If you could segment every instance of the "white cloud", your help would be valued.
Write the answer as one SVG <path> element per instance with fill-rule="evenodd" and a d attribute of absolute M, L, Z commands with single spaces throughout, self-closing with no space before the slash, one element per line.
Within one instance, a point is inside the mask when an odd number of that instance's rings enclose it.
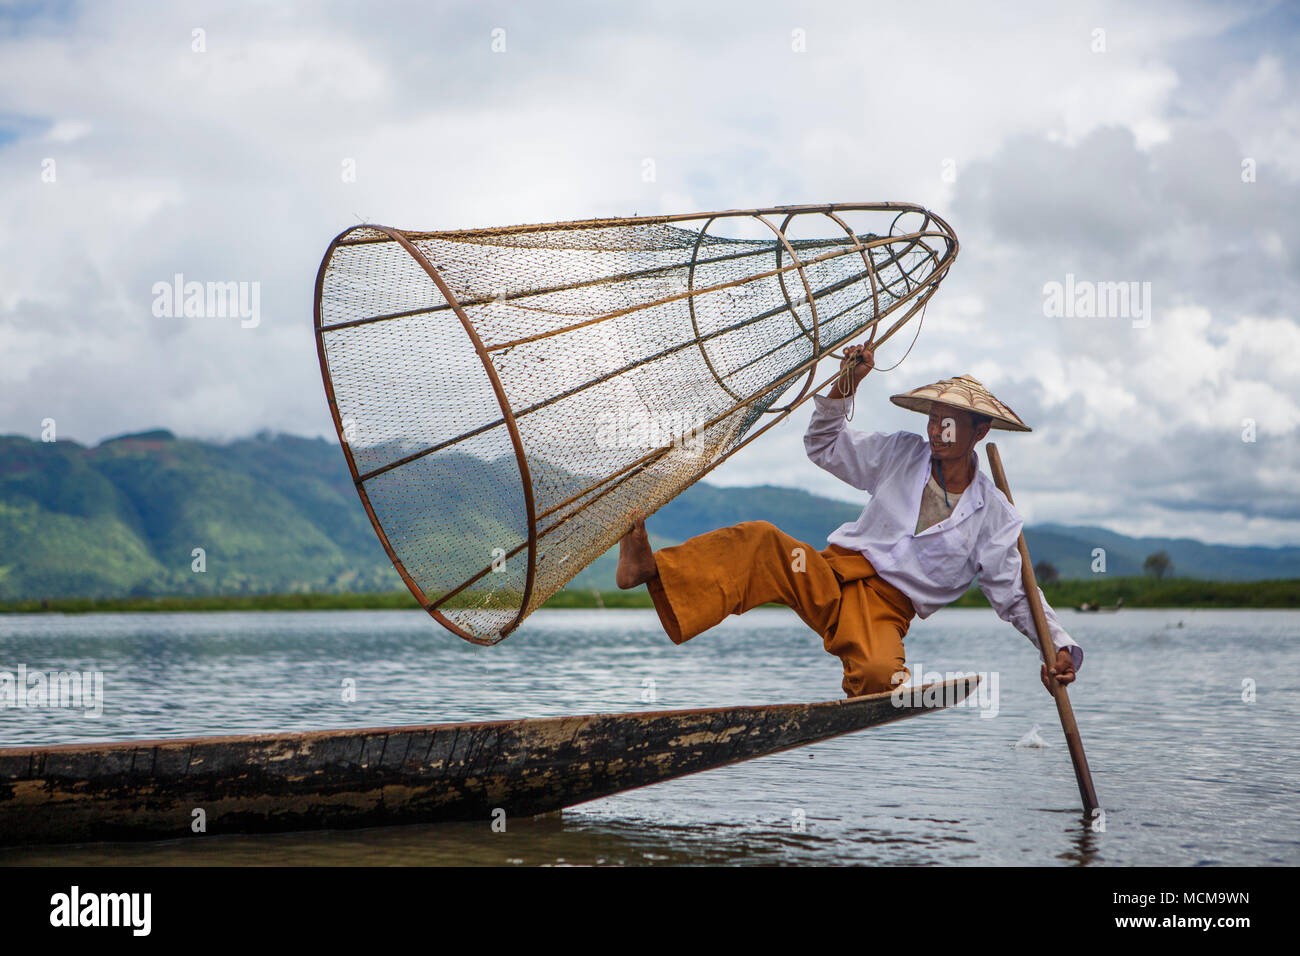
<path fill-rule="evenodd" d="M 89 123 L 73 119 L 56 121 L 45 134 L 45 138 L 51 142 L 63 144 L 75 142 L 90 133 L 93 128 Z"/>

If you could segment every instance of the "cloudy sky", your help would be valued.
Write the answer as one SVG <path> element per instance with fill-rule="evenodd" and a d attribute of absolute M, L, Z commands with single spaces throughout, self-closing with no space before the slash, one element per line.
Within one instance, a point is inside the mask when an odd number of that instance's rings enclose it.
<path fill-rule="evenodd" d="M 91 443 L 125 432 L 163 426 L 186 436 L 225 439 L 268 429 L 332 436 L 310 327 L 314 273 L 330 237 L 358 221 L 428 229 L 833 201 L 909 200 L 936 210 L 957 230 L 962 254 L 930 307 L 916 347 L 899 369 L 867 378 L 858 400 L 855 427 L 920 429 L 920 419 L 887 404 L 888 394 L 964 371 L 977 375 L 1036 429 L 1000 440 L 1018 502 L 1027 518 L 1231 543 L 1300 544 L 1300 280 L 1300 14 L 1281 3 L 973 3 L 777 2 L 613 4 L 543 3 L 0 3 L 0 432 L 36 437 L 52 418 L 61 437 Z M 807 462 L 800 443 L 807 408 L 713 474 L 724 484 L 782 483 L 850 499 L 857 494 Z M 260 283 L 260 324 L 154 316 L 152 285 L 175 275 Z M 1151 320 L 1045 316 L 1043 287 L 1070 275 L 1081 281 L 1150 283 Z M 911 334 L 901 334 L 880 352 L 882 367 L 900 358 Z M 642 181 L 644 159 L 654 159 L 656 180 Z"/>

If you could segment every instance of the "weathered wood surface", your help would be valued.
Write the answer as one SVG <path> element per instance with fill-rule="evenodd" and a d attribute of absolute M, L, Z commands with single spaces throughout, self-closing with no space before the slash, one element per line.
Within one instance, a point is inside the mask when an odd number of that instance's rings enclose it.
<path fill-rule="evenodd" d="M 979 682 L 975 675 L 937 685 L 938 702 L 897 705 L 888 693 L 827 702 L 589 715 L 417 726 L 0 749 L 0 845 L 166 839 L 193 836 L 194 810 L 204 810 L 208 835 L 476 820 L 487 822 L 498 807 L 510 817 L 549 812 L 636 787 L 769 754 L 947 706 L 965 698 Z"/>

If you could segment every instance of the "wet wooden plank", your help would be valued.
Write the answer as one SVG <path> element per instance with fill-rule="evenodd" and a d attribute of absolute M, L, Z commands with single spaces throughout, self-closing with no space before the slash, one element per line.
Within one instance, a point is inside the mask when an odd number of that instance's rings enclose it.
<path fill-rule="evenodd" d="M 549 812 L 626 790 L 788 749 L 935 710 L 964 699 L 979 682 L 974 675 L 935 686 L 938 703 L 898 705 L 889 693 L 828 702 L 588 715 L 417 726 L 0 749 L 0 845 L 162 839 L 192 836 L 193 810 L 204 809 L 208 834 L 269 832 L 489 819 L 498 807 L 511 817 Z"/>

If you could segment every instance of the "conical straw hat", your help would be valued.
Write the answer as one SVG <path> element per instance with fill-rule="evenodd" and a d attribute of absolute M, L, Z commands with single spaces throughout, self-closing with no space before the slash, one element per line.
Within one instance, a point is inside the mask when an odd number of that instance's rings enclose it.
<path fill-rule="evenodd" d="M 991 428 L 1014 431 L 1028 432 L 1032 429 L 1024 423 L 1015 412 L 990 393 L 981 382 L 969 375 L 961 375 L 890 397 L 892 403 L 909 410 L 929 414 L 933 403 L 945 404 L 988 416 L 992 419 Z"/>

